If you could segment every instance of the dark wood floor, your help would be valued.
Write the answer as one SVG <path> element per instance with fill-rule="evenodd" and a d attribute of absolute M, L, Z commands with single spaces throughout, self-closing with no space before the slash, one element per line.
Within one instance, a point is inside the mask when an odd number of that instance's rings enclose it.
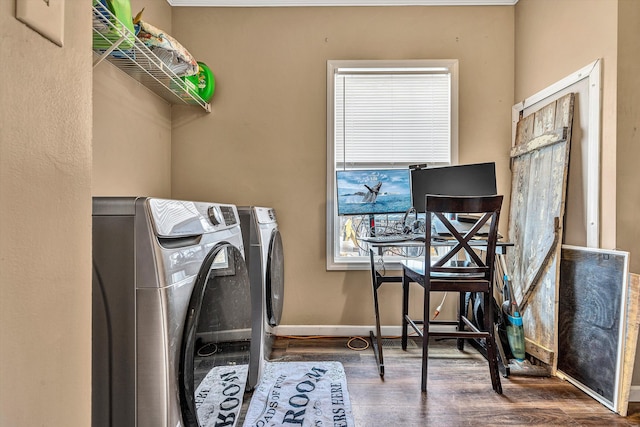
<path fill-rule="evenodd" d="M 440 426 L 620 426 L 640 425 L 640 403 L 630 404 L 628 417 L 620 417 L 569 383 L 554 377 L 543 378 L 512 375 L 508 378 L 502 378 L 503 395 L 496 394 L 491 388 L 487 362 L 472 346 L 466 346 L 464 352 L 458 352 L 453 341 L 444 340 L 431 346 L 428 385 L 428 393 L 420 393 L 420 363 L 421 351 L 418 345 L 412 346 L 405 352 L 399 347 L 399 340 L 387 340 L 384 348 L 385 374 L 383 379 L 379 376 L 372 348 L 359 351 L 347 348 L 348 338 L 312 338 L 304 339 L 279 337 L 274 346 L 271 360 L 280 361 L 332 360 L 341 362 L 345 369 L 355 422 L 357 427 L 382 426 L 402 427 L 427 425 Z M 356 341 L 351 346 L 363 346 L 364 342 Z"/>

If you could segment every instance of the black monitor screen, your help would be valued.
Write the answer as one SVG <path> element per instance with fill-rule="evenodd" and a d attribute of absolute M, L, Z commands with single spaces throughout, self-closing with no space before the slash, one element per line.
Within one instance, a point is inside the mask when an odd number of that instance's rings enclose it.
<path fill-rule="evenodd" d="M 374 214 L 403 213 L 411 208 L 411 186 L 409 169 L 370 169 L 368 170 L 344 170 L 336 172 L 337 203 L 338 215 L 359 215 Z"/>
<path fill-rule="evenodd" d="M 413 205 L 418 212 L 425 213 L 425 195 L 429 194 L 438 195 L 463 196 L 474 196 L 497 195 L 495 168 L 495 162 L 471 164 L 411 170 Z"/>

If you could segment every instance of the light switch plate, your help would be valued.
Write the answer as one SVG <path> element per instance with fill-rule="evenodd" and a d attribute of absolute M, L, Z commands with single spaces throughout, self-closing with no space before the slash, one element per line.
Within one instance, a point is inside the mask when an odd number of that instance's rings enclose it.
<path fill-rule="evenodd" d="M 32 29 L 61 47 L 63 46 L 64 26 L 64 6 L 65 0 L 16 0 L 16 18 L 24 23 Z"/>

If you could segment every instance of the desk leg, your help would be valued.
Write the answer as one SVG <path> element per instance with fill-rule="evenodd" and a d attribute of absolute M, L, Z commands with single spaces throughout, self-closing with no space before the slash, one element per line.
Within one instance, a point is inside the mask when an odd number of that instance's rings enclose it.
<path fill-rule="evenodd" d="M 402 283 L 402 277 L 398 276 L 381 276 L 376 271 L 372 286 L 373 287 L 374 309 L 376 325 L 375 324 L 376 332 L 370 331 L 371 344 L 373 349 L 380 376 L 384 377 L 384 364 L 382 344 L 382 336 L 381 331 L 379 309 L 378 288 L 385 283 Z"/>
<path fill-rule="evenodd" d="M 383 378 L 384 376 L 384 365 L 382 349 L 381 340 L 379 335 L 375 335 L 373 331 L 370 331 L 370 338 L 375 357 L 379 372 L 380 377 Z"/>
<path fill-rule="evenodd" d="M 379 307 L 378 296 L 377 291 L 381 283 L 380 277 L 377 273 L 373 285 L 374 309 L 376 325 L 376 331 L 374 336 L 373 331 L 370 331 L 370 337 L 380 376 L 384 378 L 384 364 L 382 348 L 381 336 L 381 331 L 379 311 Z"/>
<path fill-rule="evenodd" d="M 384 363 L 382 345 L 382 338 L 380 322 L 379 309 L 378 288 L 384 283 L 391 282 L 402 283 L 402 277 L 398 276 L 383 276 L 377 272 L 375 266 L 374 252 L 371 248 L 369 249 L 372 278 L 372 289 L 374 302 L 375 326 L 375 335 L 373 331 L 370 332 L 371 345 L 376 359 L 380 376 L 384 378 Z"/>
<path fill-rule="evenodd" d="M 401 279 L 402 285 L 402 318 L 401 325 L 402 329 L 401 342 L 401 346 L 402 350 L 406 351 L 408 343 L 408 323 L 407 319 L 408 311 L 409 285 L 409 280 L 403 271 L 403 275 Z"/>

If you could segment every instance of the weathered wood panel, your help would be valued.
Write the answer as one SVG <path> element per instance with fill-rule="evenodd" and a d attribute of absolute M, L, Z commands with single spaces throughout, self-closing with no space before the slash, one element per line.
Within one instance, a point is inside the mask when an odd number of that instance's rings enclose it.
<path fill-rule="evenodd" d="M 528 352 L 548 363 L 552 364 L 556 347 L 555 328 L 557 317 L 557 302 L 559 258 L 564 212 L 573 111 L 574 94 L 568 94 L 520 120 L 516 128 L 515 144 L 512 150 L 512 177 L 511 204 L 509 218 L 509 240 L 514 243 L 514 248 L 508 252 L 507 265 L 513 282 L 515 295 L 522 311 L 525 335 L 527 339 Z"/>
<path fill-rule="evenodd" d="M 631 273 L 629 276 L 629 282 L 627 294 L 627 311 L 626 326 L 625 343 L 622 374 L 621 395 L 616 410 L 621 416 L 626 416 L 628 411 L 630 393 L 635 361 L 638 338 L 640 326 L 640 275 Z"/>
<path fill-rule="evenodd" d="M 531 151 L 545 147 L 567 139 L 568 128 L 560 128 L 543 134 L 524 143 L 513 148 L 511 152 L 511 157 L 516 157 Z"/>

